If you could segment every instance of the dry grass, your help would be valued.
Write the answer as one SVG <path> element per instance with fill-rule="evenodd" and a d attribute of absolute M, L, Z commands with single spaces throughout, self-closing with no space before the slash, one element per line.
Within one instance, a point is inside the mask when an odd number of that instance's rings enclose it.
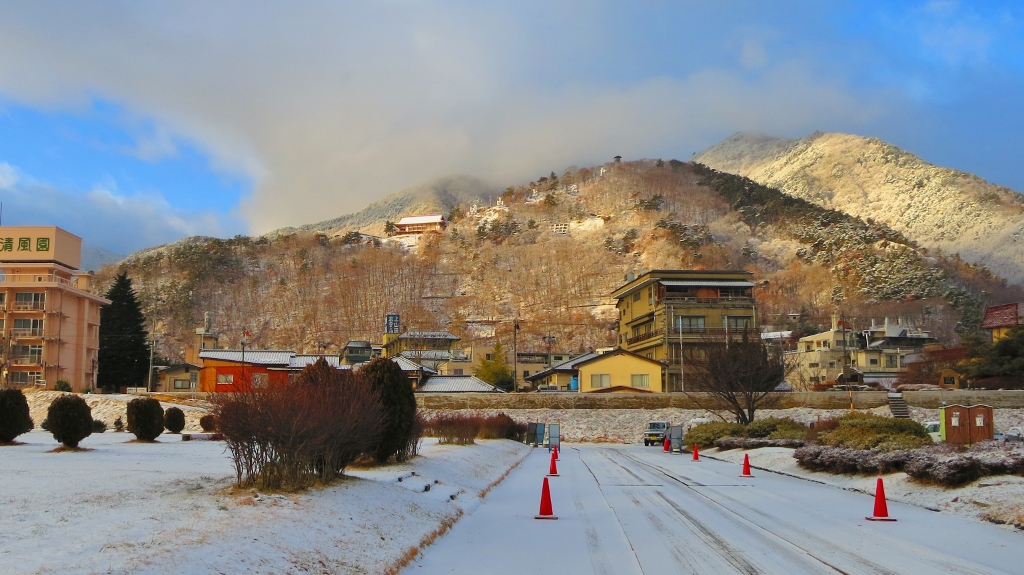
<path fill-rule="evenodd" d="M 499 477 L 480 492 L 481 499 L 486 497 L 492 489 L 502 482 L 515 469 L 529 456 L 529 452 L 508 469 Z"/>
<path fill-rule="evenodd" d="M 421 554 L 423 550 L 431 545 L 439 538 L 446 534 L 464 514 L 462 510 L 457 508 L 455 514 L 444 518 L 438 527 L 428 533 L 422 538 L 417 546 L 412 546 L 405 551 L 402 556 L 384 571 L 384 575 L 397 575 L 402 569 L 410 564 Z"/>
<path fill-rule="evenodd" d="M 88 452 L 94 449 L 88 448 L 74 447 L 70 447 L 62 445 L 46 452 L 49 453 L 75 452 Z"/>

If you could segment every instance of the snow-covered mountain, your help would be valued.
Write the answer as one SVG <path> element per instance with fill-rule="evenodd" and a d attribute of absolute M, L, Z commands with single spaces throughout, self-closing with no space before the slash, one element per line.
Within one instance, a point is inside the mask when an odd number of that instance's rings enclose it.
<path fill-rule="evenodd" d="M 1007 188 L 991 184 L 975 175 L 931 164 L 912 154 L 877 139 L 838 133 L 816 133 L 797 141 L 755 133 L 738 133 L 694 156 L 693 160 L 725 172 L 735 173 L 825 207 L 884 223 L 916 240 L 921 246 L 958 254 L 968 262 L 982 264 L 1014 283 L 1024 283 L 1024 195 Z"/>

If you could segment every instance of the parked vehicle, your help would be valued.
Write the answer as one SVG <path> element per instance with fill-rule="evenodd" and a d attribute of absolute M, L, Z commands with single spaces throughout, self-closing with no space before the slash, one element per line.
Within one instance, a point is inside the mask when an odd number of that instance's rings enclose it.
<path fill-rule="evenodd" d="M 941 442 L 940 430 L 940 426 L 942 424 L 938 421 L 931 421 L 923 423 L 926 429 L 933 442 Z"/>
<path fill-rule="evenodd" d="M 667 431 L 671 425 L 671 422 L 665 421 L 653 421 L 648 423 L 643 436 L 645 446 L 654 445 L 663 445 Z"/>
<path fill-rule="evenodd" d="M 1024 430 L 1020 427 L 1013 427 L 1006 431 L 1003 435 L 1003 441 L 1011 441 L 1020 442 L 1024 441 Z"/>

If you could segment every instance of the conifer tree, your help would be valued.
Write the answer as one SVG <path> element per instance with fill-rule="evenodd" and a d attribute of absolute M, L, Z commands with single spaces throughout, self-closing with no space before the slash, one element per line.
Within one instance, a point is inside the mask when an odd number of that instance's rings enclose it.
<path fill-rule="evenodd" d="M 512 368 L 507 362 L 505 349 L 500 342 L 497 342 L 492 353 L 492 359 L 481 361 L 479 366 L 474 373 L 480 379 L 497 387 L 506 391 L 513 390 L 515 380 Z"/>
<path fill-rule="evenodd" d="M 126 272 L 121 272 L 105 295 L 112 303 L 101 308 L 100 317 L 97 385 L 108 390 L 115 390 L 122 386 L 138 386 L 146 382 L 149 365 L 150 350 L 144 316 L 139 301 Z"/>
<path fill-rule="evenodd" d="M 383 413 L 380 440 L 373 454 L 377 462 L 387 462 L 392 456 L 399 462 L 404 461 L 406 453 L 405 449 L 411 438 L 416 418 L 417 405 L 412 386 L 407 375 L 398 365 L 388 358 L 375 358 L 359 370 L 359 375 L 367 377 L 383 408 Z"/>

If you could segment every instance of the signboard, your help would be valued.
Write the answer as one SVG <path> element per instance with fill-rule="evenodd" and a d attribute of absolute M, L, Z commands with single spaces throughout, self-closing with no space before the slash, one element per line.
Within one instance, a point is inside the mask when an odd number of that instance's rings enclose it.
<path fill-rule="evenodd" d="M 560 423 L 547 424 L 548 430 L 548 439 L 547 446 L 550 452 L 553 447 L 560 447 Z"/>
<path fill-rule="evenodd" d="M 385 333 L 390 334 L 400 334 L 400 318 L 399 314 L 387 314 L 386 317 Z"/>
<path fill-rule="evenodd" d="M 81 238 L 55 226 L 0 226 L 0 262 L 56 262 L 73 269 L 79 269 L 81 258 Z"/>

